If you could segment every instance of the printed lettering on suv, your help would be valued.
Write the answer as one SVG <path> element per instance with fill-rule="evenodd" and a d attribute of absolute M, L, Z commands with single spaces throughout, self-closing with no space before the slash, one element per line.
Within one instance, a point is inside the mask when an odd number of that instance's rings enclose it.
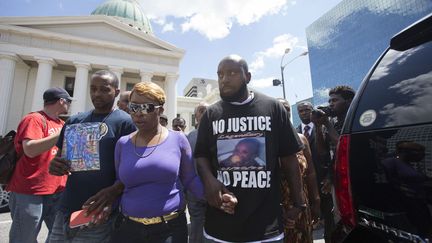
<path fill-rule="evenodd" d="M 338 145 L 335 167 L 335 183 L 336 213 L 338 220 L 336 229 L 332 235 L 334 242 L 432 242 L 432 67 L 432 13 L 391 38 L 389 47 L 379 59 L 364 80 L 349 110 Z"/>

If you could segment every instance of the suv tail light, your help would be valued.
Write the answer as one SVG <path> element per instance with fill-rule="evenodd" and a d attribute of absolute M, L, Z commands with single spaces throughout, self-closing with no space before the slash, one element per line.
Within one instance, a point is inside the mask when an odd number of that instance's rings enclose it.
<path fill-rule="evenodd" d="M 354 214 L 353 202 L 352 198 L 350 177 L 349 170 L 349 155 L 350 135 L 342 135 L 339 140 L 336 153 L 335 172 L 335 191 L 337 204 L 341 218 L 342 223 L 347 226 L 354 228 L 356 224 L 355 213 Z"/>

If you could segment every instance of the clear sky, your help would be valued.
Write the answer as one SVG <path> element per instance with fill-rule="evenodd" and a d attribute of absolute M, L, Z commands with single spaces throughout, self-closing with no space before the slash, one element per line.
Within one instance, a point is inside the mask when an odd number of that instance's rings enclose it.
<path fill-rule="evenodd" d="M 153 31 L 157 37 L 187 51 L 181 63 L 178 84 L 178 94 L 182 96 L 184 88 L 193 77 L 216 79 L 216 73 L 217 65 L 220 59 L 230 54 L 239 54 L 248 61 L 252 74 L 251 86 L 269 95 L 276 97 L 282 97 L 282 87 L 272 87 L 272 79 L 281 79 L 280 68 L 281 58 L 286 48 L 292 49 L 284 58 L 284 63 L 288 62 L 308 49 L 305 33 L 305 28 L 342 0 L 138 0 L 144 11 L 151 20 Z M 0 16 L 83 16 L 88 15 L 105 0 L 0 0 Z M 301 56 L 285 67 L 285 87 L 288 100 L 292 103 L 312 96 L 308 56 Z"/>

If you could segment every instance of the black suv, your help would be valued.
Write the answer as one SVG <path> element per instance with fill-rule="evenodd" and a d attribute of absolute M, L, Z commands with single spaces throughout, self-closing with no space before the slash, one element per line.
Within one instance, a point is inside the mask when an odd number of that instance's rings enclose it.
<path fill-rule="evenodd" d="M 432 13 L 391 38 L 389 47 L 378 60 L 362 83 L 349 109 L 337 148 L 335 170 L 335 189 L 337 226 L 332 235 L 333 242 L 432 242 L 432 67 Z"/>

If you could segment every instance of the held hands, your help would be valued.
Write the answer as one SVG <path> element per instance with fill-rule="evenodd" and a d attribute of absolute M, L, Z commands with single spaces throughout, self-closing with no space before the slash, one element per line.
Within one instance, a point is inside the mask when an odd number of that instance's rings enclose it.
<path fill-rule="evenodd" d="M 70 169 L 70 161 L 63 158 L 59 157 L 56 156 L 53 160 L 51 160 L 49 168 L 49 173 L 56 176 L 71 175 Z"/>
<path fill-rule="evenodd" d="M 205 194 L 207 201 L 208 202 L 210 206 L 221 209 L 225 212 L 230 214 L 234 214 L 234 209 L 238 202 L 236 197 L 228 190 L 225 187 L 222 183 L 215 178 L 211 178 L 213 179 L 209 179 L 205 185 Z"/>
<path fill-rule="evenodd" d="M 234 210 L 236 205 L 238 204 L 238 201 L 234 194 L 230 192 L 228 193 L 222 194 L 222 205 L 220 208 L 220 209 L 229 214 L 234 214 L 235 212 Z"/>
<path fill-rule="evenodd" d="M 222 192 L 225 188 L 223 184 L 215 178 L 211 178 L 207 178 L 209 179 L 205 182 L 205 195 L 206 199 L 210 206 L 217 208 L 220 208 L 222 204 Z"/>

